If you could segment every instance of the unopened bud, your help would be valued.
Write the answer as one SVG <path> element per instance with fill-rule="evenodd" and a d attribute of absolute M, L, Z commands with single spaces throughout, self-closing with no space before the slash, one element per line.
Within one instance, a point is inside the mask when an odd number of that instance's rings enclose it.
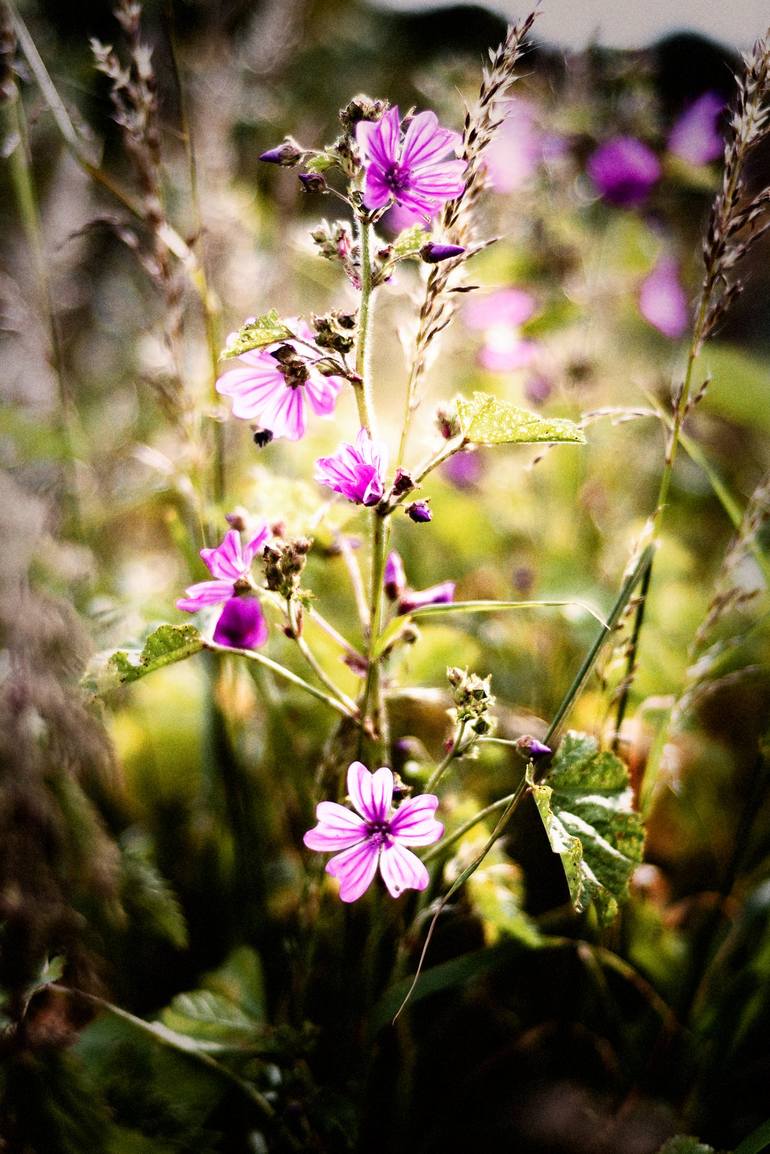
<path fill-rule="evenodd" d="M 417 523 L 426 523 L 432 521 L 432 513 L 428 502 L 423 500 L 413 502 L 405 508 L 405 512 L 410 519 Z"/>
<path fill-rule="evenodd" d="M 308 193 L 323 193 L 328 191 L 328 186 L 325 178 L 319 173 L 306 172 L 299 174 L 298 178 L 304 191 Z"/>
<path fill-rule="evenodd" d="M 528 760 L 536 760 L 552 755 L 552 749 L 537 739 L 529 735 L 523 735 L 516 741 L 515 745 L 518 752 Z"/>
<path fill-rule="evenodd" d="M 395 475 L 392 492 L 394 497 L 401 497 L 415 488 L 415 483 L 410 474 L 401 468 L 398 468 Z"/>
<path fill-rule="evenodd" d="M 384 574 L 384 590 L 389 600 L 396 601 L 403 593 L 406 587 L 406 577 L 403 562 L 398 552 L 394 550 L 388 554 Z"/>
<path fill-rule="evenodd" d="M 437 426 L 441 435 L 445 440 L 449 440 L 459 435 L 462 431 L 462 424 L 456 408 L 452 409 L 445 406 L 441 406 L 437 409 L 435 418 Z"/>
<path fill-rule="evenodd" d="M 291 167 L 297 164 L 303 156 L 304 152 L 291 137 L 286 137 L 282 144 L 260 154 L 259 160 L 285 167 Z"/>
<path fill-rule="evenodd" d="M 464 246 L 449 244 L 443 244 L 432 242 L 427 242 L 420 250 L 420 255 L 423 261 L 430 264 L 436 264 L 449 259 L 462 255 L 465 251 Z"/>

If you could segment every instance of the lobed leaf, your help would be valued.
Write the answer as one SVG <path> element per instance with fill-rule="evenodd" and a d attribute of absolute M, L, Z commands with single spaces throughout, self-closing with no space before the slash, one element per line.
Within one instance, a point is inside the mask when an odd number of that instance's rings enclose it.
<path fill-rule="evenodd" d="M 591 736 L 570 731 L 565 736 L 543 781 L 537 782 L 530 776 L 530 786 L 552 848 L 561 858 L 573 904 L 581 911 L 593 900 L 601 922 L 606 924 L 616 916 L 619 902 L 627 896 L 629 879 L 634 868 L 643 859 L 644 829 L 640 815 L 635 811 L 626 765 L 609 751 L 599 751 L 597 741 Z"/>
<path fill-rule="evenodd" d="M 546 418 L 484 393 L 474 391 L 473 400 L 460 398 L 457 403 L 458 415 L 467 441 L 478 445 L 544 443 L 585 443 L 585 436 L 574 422 L 560 418 Z"/>
<path fill-rule="evenodd" d="M 135 681 L 160 668 L 186 658 L 198 652 L 205 646 L 197 629 L 188 623 L 180 626 L 163 624 L 150 633 L 141 649 L 130 649 L 98 654 L 90 663 L 81 683 L 85 690 L 95 694 L 103 694 L 124 684 Z"/>
<path fill-rule="evenodd" d="M 277 342 L 288 340 L 294 335 L 279 316 L 277 310 L 272 309 L 267 313 L 249 320 L 234 334 L 229 338 L 225 349 L 222 354 L 223 358 L 228 359 L 239 356 L 251 350 L 261 348 Z"/>

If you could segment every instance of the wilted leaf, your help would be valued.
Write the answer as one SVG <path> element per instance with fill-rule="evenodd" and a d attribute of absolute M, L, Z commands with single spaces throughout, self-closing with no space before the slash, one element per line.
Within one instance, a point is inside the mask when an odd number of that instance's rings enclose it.
<path fill-rule="evenodd" d="M 229 338 L 225 349 L 222 354 L 223 358 L 227 359 L 239 356 L 251 350 L 264 347 L 271 344 L 289 339 L 294 335 L 282 320 L 276 310 L 272 309 L 268 313 L 249 320 L 234 334 Z"/>
<path fill-rule="evenodd" d="M 566 734 L 542 783 L 531 782 L 532 791 L 552 848 L 561 857 L 571 897 L 576 909 L 581 910 L 594 900 L 600 920 L 606 924 L 614 918 L 620 901 L 627 896 L 629 878 L 635 866 L 643 859 L 644 831 L 641 818 L 635 810 L 626 765 L 609 751 L 600 752 L 594 737 L 570 731 Z"/>
<path fill-rule="evenodd" d="M 82 680 L 83 688 L 95 694 L 102 694 L 122 685 L 136 680 L 162 667 L 184 659 L 200 651 L 204 643 L 197 629 L 189 624 L 179 626 L 164 624 L 155 629 L 147 638 L 142 649 L 121 650 L 98 654 L 91 662 Z"/>
<path fill-rule="evenodd" d="M 480 445 L 527 443 L 585 443 L 585 437 L 576 424 L 570 420 L 557 418 L 546 418 L 484 393 L 474 391 L 473 400 L 459 399 L 457 409 L 465 436 L 469 442 Z"/>

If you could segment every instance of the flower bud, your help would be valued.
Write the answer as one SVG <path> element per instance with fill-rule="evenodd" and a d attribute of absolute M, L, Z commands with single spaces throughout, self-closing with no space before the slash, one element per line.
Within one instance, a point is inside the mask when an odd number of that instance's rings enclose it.
<path fill-rule="evenodd" d="M 376 121 L 380 119 L 388 106 L 387 101 L 373 99 L 363 94 L 359 94 L 355 97 L 343 108 L 339 112 L 339 120 L 346 131 L 352 131 L 357 123 L 363 121 Z"/>
<path fill-rule="evenodd" d="M 328 186 L 325 178 L 319 173 L 306 172 L 299 174 L 298 178 L 304 191 L 308 193 L 323 193 L 328 191 Z"/>
<path fill-rule="evenodd" d="M 552 749 L 537 739 L 529 735 L 522 735 L 515 743 L 517 751 L 526 759 L 534 761 L 552 755 Z"/>
<path fill-rule="evenodd" d="M 441 435 L 445 440 L 449 440 L 459 435 L 462 431 L 462 424 L 456 406 L 452 408 L 441 406 L 437 409 L 435 418 L 436 424 Z"/>
<path fill-rule="evenodd" d="M 405 508 L 406 513 L 415 523 L 426 523 L 432 521 L 432 513 L 428 502 L 424 500 L 419 500 L 412 503 Z"/>
<path fill-rule="evenodd" d="M 397 613 L 402 615 L 431 604 L 445 604 L 450 603 L 454 600 L 455 582 L 447 581 L 421 590 L 408 590 L 399 599 Z"/>
<path fill-rule="evenodd" d="M 392 493 L 394 497 L 402 496 L 415 488 L 415 484 L 410 474 L 401 468 L 398 468 L 395 475 Z"/>
<path fill-rule="evenodd" d="M 403 562 L 398 552 L 394 550 L 389 553 L 386 562 L 384 574 L 384 590 L 389 600 L 394 601 L 398 600 L 404 592 L 406 587 L 406 577 Z"/>
<path fill-rule="evenodd" d="M 296 165 L 304 155 L 303 151 L 291 137 L 286 137 L 282 144 L 260 154 L 259 160 L 281 166 L 288 167 Z"/>
<path fill-rule="evenodd" d="M 420 256 L 424 262 L 431 264 L 436 264 L 448 259 L 460 256 L 465 250 L 464 246 L 449 244 L 442 244 L 434 242 L 427 242 L 420 250 Z"/>

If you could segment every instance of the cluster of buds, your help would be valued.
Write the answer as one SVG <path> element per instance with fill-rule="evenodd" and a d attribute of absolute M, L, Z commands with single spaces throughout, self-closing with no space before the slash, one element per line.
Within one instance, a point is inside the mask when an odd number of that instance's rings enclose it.
<path fill-rule="evenodd" d="M 309 371 L 305 360 L 300 356 L 291 344 L 282 344 L 269 354 L 278 362 L 279 369 L 288 387 L 294 389 L 304 385 L 309 378 Z"/>
<path fill-rule="evenodd" d="M 491 674 L 484 678 L 457 667 L 448 667 L 447 676 L 452 692 L 455 707 L 449 710 L 449 714 L 458 725 L 467 726 L 478 736 L 489 733 L 494 724 L 494 719 L 488 715 L 496 700 L 491 691 Z"/>
<path fill-rule="evenodd" d="M 389 106 L 388 101 L 371 98 L 364 94 L 359 94 L 350 100 L 338 113 L 339 120 L 344 130 L 348 133 L 354 133 L 357 124 L 363 121 L 379 121 Z"/>
<path fill-rule="evenodd" d="M 328 222 L 324 219 L 310 234 L 320 253 L 325 259 L 340 263 L 346 276 L 356 289 L 361 288 L 360 263 L 360 249 L 354 238 L 350 224 L 345 221 Z"/>
<path fill-rule="evenodd" d="M 312 316 L 312 323 L 315 334 L 315 341 L 320 348 L 329 349 L 343 355 L 351 351 L 355 343 L 355 333 L 358 315 L 338 310 L 333 310 L 327 314 Z"/>
<path fill-rule="evenodd" d="M 284 541 L 276 540 L 264 546 L 263 555 L 265 566 L 265 577 L 267 588 L 278 593 L 288 601 L 298 594 L 301 576 L 305 566 L 308 554 L 313 541 L 305 536 Z"/>

